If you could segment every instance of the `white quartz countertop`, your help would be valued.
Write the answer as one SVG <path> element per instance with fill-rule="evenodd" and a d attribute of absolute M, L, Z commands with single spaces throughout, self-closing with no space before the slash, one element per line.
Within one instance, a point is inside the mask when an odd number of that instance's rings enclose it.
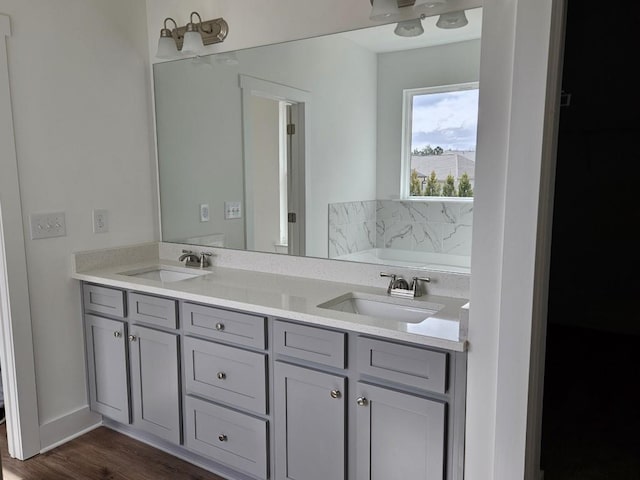
<path fill-rule="evenodd" d="M 212 266 L 206 269 L 210 273 L 192 278 L 175 282 L 165 282 L 129 276 L 121 273 L 160 265 L 184 267 L 176 261 L 162 260 L 158 261 L 96 268 L 83 271 L 72 271 L 72 277 L 78 280 L 205 304 L 255 313 L 317 325 L 347 330 L 429 346 L 459 351 L 467 350 L 467 341 L 460 327 L 461 315 L 467 314 L 468 299 L 429 295 L 424 295 L 411 301 L 442 304 L 446 306 L 432 316 L 418 323 L 409 323 L 338 311 L 318 307 L 318 305 L 350 292 L 357 292 L 367 294 L 386 295 L 386 289 L 374 287 L 245 270 Z"/>

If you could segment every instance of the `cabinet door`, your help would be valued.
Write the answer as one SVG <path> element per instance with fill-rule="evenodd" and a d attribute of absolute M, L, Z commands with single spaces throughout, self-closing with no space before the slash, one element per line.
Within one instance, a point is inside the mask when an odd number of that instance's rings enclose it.
<path fill-rule="evenodd" d="M 444 467 L 445 431 L 445 403 L 362 383 L 358 383 L 356 415 L 357 427 L 357 480 L 386 480 L 393 478 L 417 480 L 442 480 L 445 474 Z"/>
<path fill-rule="evenodd" d="M 128 424 L 130 419 L 126 341 L 126 328 L 124 322 L 86 314 L 85 319 L 85 337 L 87 352 L 87 361 L 90 401 L 91 410 L 104 415 L 121 423 Z"/>
<path fill-rule="evenodd" d="M 171 333 L 159 331 L 137 325 L 132 325 L 129 337 L 131 357 L 131 376 L 133 407 L 133 422 L 134 426 L 171 442 L 179 444 L 181 439 L 180 427 L 178 348 L 178 335 Z"/>
<path fill-rule="evenodd" d="M 275 387 L 275 413 L 276 470 L 275 475 L 277 480 L 345 480 L 345 450 L 346 444 L 345 391 L 346 379 L 342 377 L 284 363 L 276 362 L 274 371 Z"/>

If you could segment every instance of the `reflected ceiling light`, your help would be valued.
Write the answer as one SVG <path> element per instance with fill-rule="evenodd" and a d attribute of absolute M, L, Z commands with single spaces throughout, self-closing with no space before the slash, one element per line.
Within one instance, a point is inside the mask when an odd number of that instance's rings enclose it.
<path fill-rule="evenodd" d="M 416 0 L 413 7 L 416 12 L 423 12 L 430 9 L 441 6 L 446 4 L 446 0 Z"/>
<path fill-rule="evenodd" d="M 372 6 L 372 10 L 370 15 L 370 19 L 376 21 L 393 20 L 399 16 L 399 10 L 398 5 L 396 0 L 371 0 Z"/>
<path fill-rule="evenodd" d="M 164 21 L 164 25 L 160 33 L 160 38 L 158 43 L 157 58 L 175 58 L 180 51 L 184 54 L 197 54 L 203 51 L 205 45 L 209 45 L 223 42 L 228 33 L 228 23 L 222 18 L 203 21 L 197 12 L 192 12 L 190 16 L 190 22 L 185 26 L 179 27 L 173 18 L 167 17 Z M 173 30 L 167 27 L 167 22 L 172 22 L 174 26 Z M 197 23 L 193 21 L 194 15 L 198 19 Z"/>
<path fill-rule="evenodd" d="M 424 29 L 422 25 L 422 18 L 417 18 L 399 22 L 394 30 L 394 33 L 399 36 L 406 37 L 413 37 L 418 36 L 424 33 Z"/>
<path fill-rule="evenodd" d="M 468 21 L 465 14 L 465 10 L 460 10 L 462 11 L 450 12 L 441 14 L 435 25 L 440 28 L 447 29 L 451 29 L 463 27 L 468 24 Z"/>

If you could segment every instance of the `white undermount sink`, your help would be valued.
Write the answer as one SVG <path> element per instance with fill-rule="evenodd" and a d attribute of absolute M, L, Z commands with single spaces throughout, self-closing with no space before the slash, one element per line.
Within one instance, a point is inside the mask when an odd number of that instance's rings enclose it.
<path fill-rule="evenodd" d="M 201 271 L 194 269 L 169 266 L 154 266 L 140 269 L 122 272 L 120 274 L 132 277 L 141 278 L 169 283 L 180 281 L 197 277 L 211 273 L 208 271 Z"/>
<path fill-rule="evenodd" d="M 409 323 L 419 323 L 432 316 L 445 307 L 445 305 L 435 303 L 409 299 L 404 299 L 387 296 L 355 292 L 348 293 L 318 305 L 318 307 L 332 310 L 369 316 L 387 320 L 398 321 Z"/>

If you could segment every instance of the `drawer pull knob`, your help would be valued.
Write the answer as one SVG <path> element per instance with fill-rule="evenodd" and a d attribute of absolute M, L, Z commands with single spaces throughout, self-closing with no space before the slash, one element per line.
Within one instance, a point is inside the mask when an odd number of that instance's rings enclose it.
<path fill-rule="evenodd" d="M 364 397 L 358 397 L 356 401 L 358 406 L 364 406 L 368 405 L 368 400 Z"/>
<path fill-rule="evenodd" d="M 341 397 L 341 392 L 338 390 L 332 390 L 330 393 L 331 397 L 335 399 L 337 399 Z"/>
<path fill-rule="evenodd" d="M 221 434 L 218 436 L 218 440 L 221 442 L 223 442 L 227 441 L 227 436 L 225 434 Z"/>
<path fill-rule="evenodd" d="M 215 327 L 217 331 L 223 331 L 225 327 L 224 324 L 220 323 L 217 323 Z"/>
<path fill-rule="evenodd" d="M 227 379 L 226 378 L 226 373 L 222 372 L 218 372 L 217 374 L 217 378 L 221 380 Z"/>
<path fill-rule="evenodd" d="M 129 341 L 134 342 L 138 339 L 137 338 L 135 335 L 129 335 L 128 337 Z"/>
<path fill-rule="evenodd" d="M 121 332 L 119 331 L 114 331 L 113 335 L 115 336 L 113 337 L 120 338 L 121 336 Z"/>

